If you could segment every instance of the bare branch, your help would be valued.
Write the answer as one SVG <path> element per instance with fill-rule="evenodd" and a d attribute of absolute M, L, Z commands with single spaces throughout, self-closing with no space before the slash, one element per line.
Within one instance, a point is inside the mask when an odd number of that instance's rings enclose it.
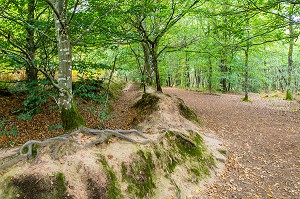
<path fill-rule="evenodd" d="M 51 8 L 55 14 L 57 18 L 58 19 L 60 24 L 63 30 L 65 27 L 65 26 L 63 22 L 62 23 L 61 15 L 59 13 L 59 11 L 58 11 L 50 0 L 45 0 L 47 3 Z"/>
<path fill-rule="evenodd" d="M 74 9 L 68 23 L 70 24 L 72 20 L 75 15 L 79 2 L 79 0 L 76 0 L 75 4 Z"/>

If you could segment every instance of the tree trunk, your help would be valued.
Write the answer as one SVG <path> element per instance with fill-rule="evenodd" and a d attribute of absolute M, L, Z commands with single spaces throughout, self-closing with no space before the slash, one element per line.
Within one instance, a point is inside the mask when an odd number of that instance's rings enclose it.
<path fill-rule="evenodd" d="M 288 59 L 288 73 L 287 82 L 286 95 L 285 99 L 287 100 L 291 100 L 293 99 L 291 87 L 292 74 L 293 66 L 293 58 L 294 40 L 294 36 L 293 21 L 292 16 L 290 13 L 289 20 L 289 30 L 290 40 L 289 44 Z"/>
<path fill-rule="evenodd" d="M 59 92 L 59 97 L 57 103 L 60 109 L 61 113 L 61 118 L 63 127 L 65 131 L 71 131 L 83 125 L 84 125 L 84 121 L 82 117 L 78 111 L 75 104 L 73 100 L 72 89 L 72 50 L 70 42 L 69 32 L 69 28 L 66 17 L 67 7 L 64 0 L 57 0 L 55 3 L 55 7 L 58 12 L 60 16 L 60 21 L 55 13 L 55 23 L 56 33 L 58 45 L 58 59 L 59 63 L 58 70 L 58 85 L 60 89 Z"/>
<path fill-rule="evenodd" d="M 145 80 L 147 85 L 151 86 L 152 84 L 153 79 L 152 74 L 152 69 L 151 69 L 149 60 L 150 56 L 148 45 L 143 42 L 142 41 L 142 45 L 144 56 L 144 66 L 146 74 L 146 80 Z"/>
<path fill-rule="evenodd" d="M 200 78 L 201 73 L 199 69 L 195 69 L 195 84 L 196 88 L 199 88 L 200 86 L 201 80 L 201 76 Z"/>
<path fill-rule="evenodd" d="M 249 63 L 249 46 L 247 46 L 245 52 L 245 77 L 244 75 L 245 81 L 244 79 L 245 83 L 244 81 L 245 96 L 243 100 L 244 101 L 249 101 L 248 91 L 249 89 L 248 77 Z"/>
<path fill-rule="evenodd" d="M 209 70 L 208 85 L 209 93 L 212 94 L 212 71 L 213 73 L 212 69 L 212 65 L 211 58 L 209 55 L 208 59 L 209 63 Z"/>
<path fill-rule="evenodd" d="M 34 40 L 35 32 L 33 28 L 34 24 L 35 10 L 35 0 L 28 0 L 28 4 L 27 11 L 28 9 L 27 19 L 27 23 L 31 25 L 26 27 L 26 34 L 27 32 L 26 41 L 26 49 L 29 55 L 34 62 L 35 58 L 35 53 L 36 49 Z M 35 81 L 37 80 L 37 77 L 38 71 L 33 67 L 29 64 L 26 67 L 26 77 L 28 82 Z"/>
<path fill-rule="evenodd" d="M 250 46 L 249 39 L 246 44 L 246 48 L 244 52 L 245 52 L 245 74 L 244 79 L 245 77 L 244 82 L 245 80 L 244 84 L 245 96 L 243 100 L 244 101 L 249 101 L 248 91 L 249 89 L 249 81 L 248 83 L 249 77 L 248 79 L 249 73 L 249 50 Z M 250 36 L 249 27 L 249 19 L 250 21 L 248 14 L 247 15 L 246 19 L 245 32 L 248 39 Z"/>
<path fill-rule="evenodd" d="M 158 56 L 157 52 L 158 48 L 158 44 L 154 42 L 155 43 L 151 44 L 150 54 L 151 56 L 150 62 L 150 66 L 152 66 L 154 70 L 156 79 L 156 88 L 158 92 L 162 92 L 162 90 L 160 80 L 160 76 L 158 66 L 158 59 L 157 61 Z"/>
<path fill-rule="evenodd" d="M 226 63 L 226 57 L 222 58 L 224 59 L 221 59 L 220 63 L 221 63 L 220 65 L 222 76 L 221 80 L 222 92 L 225 92 L 223 93 L 227 92 L 227 78 L 226 78 L 228 70 Z"/>
<path fill-rule="evenodd" d="M 185 62 L 186 66 L 185 73 L 185 81 L 186 85 L 184 85 L 188 88 L 189 88 L 191 83 L 190 76 L 190 67 L 188 63 L 189 59 L 188 58 L 188 54 L 186 51 L 185 56 Z"/>

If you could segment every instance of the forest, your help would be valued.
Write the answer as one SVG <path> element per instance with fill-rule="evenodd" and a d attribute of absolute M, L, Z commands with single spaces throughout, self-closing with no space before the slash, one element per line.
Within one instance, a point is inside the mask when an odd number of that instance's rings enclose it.
<path fill-rule="evenodd" d="M 132 126 L 111 114 L 115 108 L 125 118 L 131 118 L 133 110 L 114 104 L 126 89 L 129 84 L 135 86 L 143 93 L 148 93 L 148 89 L 154 90 L 159 94 L 173 92 L 170 88 L 177 88 L 206 93 L 212 95 L 235 94 L 243 96 L 239 101 L 250 104 L 256 101 L 250 97 L 252 93 L 262 94 L 266 97 L 279 97 L 287 102 L 300 101 L 300 54 L 299 48 L 300 2 L 294 0 L 144 0 L 0 0 L 0 106 L 0 148 L 20 146 L 30 140 L 44 140 L 83 128 L 90 133 L 101 134 L 103 129 L 112 129 L 112 135 L 132 142 L 126 133 L 136 133 L 147 140 L 138 130 L 130 131 Z M 146 100 L 157 100 L 144 94 L 143 98 L 147 108 L 156 109 Z M 33 153 L 36 142 L 22 147 L 21 154 L 24 147 Z M 146 118 L 139 118 L 135 115 L 132 124 L 136 124 Z M 189 108 L 176 101 L 185 110 L 194 117 Z M 151 115 L 152 111 L 142 111 L 137 114 Z M 114 131 L 114 129 L 125 129 L 130 132 Z M 146 153 L 141 156 L 148 161 Z"/>

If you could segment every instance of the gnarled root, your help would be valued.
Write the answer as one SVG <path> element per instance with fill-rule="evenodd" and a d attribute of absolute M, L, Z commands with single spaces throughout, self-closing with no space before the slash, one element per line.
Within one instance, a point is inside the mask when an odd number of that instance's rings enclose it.
<path fill-rule="evenodd" d="M 103 143 L 109 139 L 110 137 L 115 136 L 121 139 L 123 139 L 129 142 L 140 144 L 146 144 L 160 140 L 166 135 L 166 131 L 158 138 L 155 140 L 150 139 L 141 132 L 137 130 L 133 129 L 129 130 L 113 130 L 107 129 L 103 130 L 93 129 L 85 127 L 79 127 L 76 131 L 56 137 L 52 138 L 42 141 L 31 140 L 27 142 L 19 148 L 18 153 L 14 158 L 8 161 L 3 161 L 0 166 L 0 170 L 5 169 L 17 163 L 22 160 L 26 159 L 30 159 L 32 157 L 37 158 L 39 154 L 38 152 L 38 148 L 50 145 L 53 145 L 54 149 L 53 150 L 52 158 L 55 160 L 60 147 L 65 143 L 71 141 L 73 136 L 81 133 L 90 134 L 96 136 L 100 136 L 96 139 L 82 146 L 84 148 Z M 127 135 L 133 133 L 142 139 L 137 140 L 132 138 Z"/>

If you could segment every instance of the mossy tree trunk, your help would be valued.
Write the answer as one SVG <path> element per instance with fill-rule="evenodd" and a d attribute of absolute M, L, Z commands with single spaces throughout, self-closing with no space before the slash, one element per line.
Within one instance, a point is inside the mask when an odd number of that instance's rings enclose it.
<path fill-rule="evenodd" d="M 58 77 L 59 97 L 57 103 L 60 109 L 61 113 L 61 120 L 65 131 L 70 131 L 75 129 L 80 126 L 84 125 L 84 121 L 82 117 L 78 111 L 73 100 L 72 89 L 72 49 L 70 41 L 69 30 L 69 26 L 67 18 L 67 1 L 61 0 L 56 0 L 52 2 L 52 3 L 55 14 L 54 13 L 55 19 L 55 26 L 57 39 L 58 51 L 58 59 L 59 63 L 58 72 Z"/>

